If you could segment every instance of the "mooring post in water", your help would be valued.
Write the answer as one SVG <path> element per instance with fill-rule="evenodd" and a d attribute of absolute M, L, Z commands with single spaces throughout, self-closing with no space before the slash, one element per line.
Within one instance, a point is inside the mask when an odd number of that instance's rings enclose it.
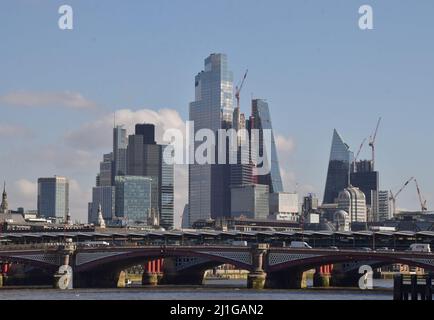
<path fill-rule="evenodd" d="M 426 300 L 431 301 L 432 301 L 432 293 L 433 295 L 432 288 L 432 282 L 433 274 L 431 273 L 429 273 L 426 278 L 426 292 L 425 297 L 426 295 Z"/>
<path fill-rule="evenodd" d="M 418 282 L 417 275 L 411 275 L 411 300 L 418 300 L 418 293 L 417 289 Z"/>
<path fill-rule="evenodd" d="M 394 277 L 394 300 L 403 300 L 402 285 L 403 287 L 403 278 L 402 274 L 395 274 Z"/>

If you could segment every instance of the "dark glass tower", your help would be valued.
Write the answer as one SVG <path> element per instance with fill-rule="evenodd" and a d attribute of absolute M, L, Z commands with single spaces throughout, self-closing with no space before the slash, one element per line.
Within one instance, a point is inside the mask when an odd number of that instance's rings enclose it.
<path fill-rule="evenodd" d="M 339 192 L 349 186 L 349 176 L 351 167 L 354 157 L 353 153 L 336 130 L 336 128 L 333 133 L 332 145 L 331 150 L 326 183 L 324 195 L 323 204 L 330 204 L 335 203 L 335 200 L 338 196 Z"/>
<path fill-rule="evenodd" d="M 114 180 L 116 176 L 122 176 L 126 174 L 126 158 L 127 142 L 128 144 L 126 130 L 121 126 L 116 126 L 113 130 L 113 164 L 112 168 L 113 172 L 112 177 L 112 185 L 114 184 Z"/>
<path fill-rule="evenodd" d="M 135 134 L 138 135 L 143 136 L 143 140 L 144 144 L 156 144 L 155 137 L 155 125 L 153 124 L 148 124 L 144 123 L 146 124 L 136 124 L 135 127 Z"/>
<path fill-rule="evenodd" d="M 351 185 L 357 187 L 365 194 L 366 198 L 366 203 L 369 209 L 369 215 L 368 220 L 378 221 L 378 202 L 379 180 L 379 172 L 373 170 L 372 161 L 368 160 L 361 161 L 357 161 L 355 164 L 354 172 L 351 173 Z"/>
<path fill-rule="evenodd" d="M 174 202 L 174 170 L 173 166 L 163 162 L 163 153 L 166 146 L 157 144 L 155 140 L 155 126 L 152 124 L 137 124 L 135 135 L 130 135 L 128 139 L 127 158 L 127 175 L 132 176 L 152 177 L 151 196 L 151 208 L 159 213 L 160 225 L 167 229 L 173 228 Z"/>
<path fill-rule="evenodd" d="M 259 134 L 259 155 L 265 157 L 271 165 L 270 173 L 266 175 L 261 175 L 256 177 L 257 183 L 268 185 L 270 193 L 274 193 L 283 192 L 283 187 L 278 159 L 277 152 L 272 125 L 268 103 L 264 100 L 260 99 L 252 100 L 252 116 L 250 121 L 251 123 L 247 126 L 250 128 L 262 130 L 271 130 L 271 155 L 264 154 L 265 150 L 263 143 L 263 135 Z"/>

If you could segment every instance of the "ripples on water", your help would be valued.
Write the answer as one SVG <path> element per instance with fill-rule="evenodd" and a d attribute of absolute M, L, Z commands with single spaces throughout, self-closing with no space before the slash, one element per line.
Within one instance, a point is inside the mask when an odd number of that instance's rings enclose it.
<path fill-rule="evenodd" d="M 245 280 L 208 280 L 204 286 L 198 286 L 190 287 L 182 286 L 178 287 L 172 286 L 149 287 L 145 288 L 140 287 L 119 289 L 79 289 L 64 291 L 44 288 L 36 289 L 10 289 L 6 288 L 0 289 L 0 300 L 10 299 L 15 300 L 23 299 L 30 300 L 391 300 L 392 296 L 391 285 L 390 281 L 377 280 L 376 289 L 363 291 L 356 289 L 317 289 L 295 290 L 262 290 L 260 291 L 245 289 Z"/>

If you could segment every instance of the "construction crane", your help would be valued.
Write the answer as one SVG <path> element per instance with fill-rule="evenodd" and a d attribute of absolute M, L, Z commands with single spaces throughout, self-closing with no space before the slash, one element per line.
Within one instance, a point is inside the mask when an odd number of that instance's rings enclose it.
<path fill-rule="evenodd" d="M 421 207 L 422 214 L 423 213 L 427 211 L 427 205 L 426 207 L 427 201 L 428 200 L 423 200 L 420 190 L 419 185 L 417 181 L 417 179 L 414 179 L 416 186 L 419 199 Z"/>
<path fill-rule="evenodd" d="M 372 170 L 374 170 L 375 166 L 375 144 L 376 138 L 378 131 L 382 118 L 380 117 L 377 123 L 377 125 L 374 134 L 370 136 L 369 146 L 371 147 L 372 151 Z"/>
<path fill-rule="evenodd" d="M 357 153 L 354 159 L 353 164 L 353 169 L 354 167 L 353 171 L 356 172 L 356 162 L 366 141 L 367 139 L 366 137 L 361 144 Z"/>
<path fill-rule="evenodd" d="M 237 105 L 234 114 L 234 126 L 236 130 L 238 130 L 240 126 L 240 114 L 241 116 L 240 109 L 240 94 L 244 85 L 246 79 L 247 77 L 248 71 L 247 69 L 239 86 L 238 84 L 235 89 L 235 96 L 237 101 Z"/>
<path fill-rule="evenodd" d="M 414 180 L 414 177 L 412 177 L 407 181 L 405 183 L 398 192 L 394 195 L 392 191 L 390 191 L 390 195 L 389 200 L 392 201 L 393 210 L 392 210 L 394 217 L 396 214 L 396 199 L 399 194 L 405 189 L 410 182 Z"/>

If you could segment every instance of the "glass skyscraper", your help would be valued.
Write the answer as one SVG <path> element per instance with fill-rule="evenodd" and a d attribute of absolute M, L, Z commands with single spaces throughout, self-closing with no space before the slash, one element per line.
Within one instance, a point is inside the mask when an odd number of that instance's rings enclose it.
<path fill-rule="evenodd" d="M 100 172 L 97 178 L 97 186 L 112 186 L 113 182 L 113 174 L 114 170 L 113 166 L 114 164 L 113 157 L 113 153 L 108 153 L 110 154 L 104 154 L 102 163 L 101 161 L 100 164 Z"/>
<path fill-rule="evenodd" d="M 55 218 L 57 222 L 65 222 L 69 213 L 69 183 L 68 178 L 57 176 L 49 178 L 38 178 L 38 195 L 37 199 L 38 213 L 40 217 L 49 218 Z"/>
<path fill-rule="evenodd" d="M 264 100 L 256 99 L 252 101 L 252 117 L 250 127 L 252 129 L 266 130 L 271 130 L 271 142 L 270 155 L 267 154 L 263 144 L 263 135 L 259 134 L 259 155 L 265 158 L 271 166 L 269 174 L 258 176 L 256 177 L 258 183 L 268 185 L 270 193 L 274 193 L 283 192 L 283 186 L 278 159 L 277 152 L 272 125 L 268 103 Z"/>
<path fill-rule="evenodd" d="M 155 126 L 152 124 L 137 124 L 135 127 L 135 134 L 129 136 L 128 140 L 127 155 L 127 174 L 134 176 L 142 176 L 152 178 L 152 197 L 151 206 L 159 216 L 159 222 L 161 226 L 167 229 L 173 228 L 174 210 L 174 168 L 173 164 L 166 164 L 163 160 L 163 155 L 164 149 L 168 146 L 157 144 L 155 140 Z"/>
<path fill-rule="evenodd" d="M 160 179 L 161 183 L 160 190 L 160 225 L 166 229 L 170 229 L 174 227 L 174 166 L 171 164 L 166 164 L 164 160 L 162 160 L 161 167 L 161 175 Z M 167 146 L 163 145 L 161 149 L 163 155 L 166 148 L 173 149 L 173 146 Z"/>
<path fill-rule="evenodd" d="M 113 178 L 119 176 L 126 175 L 126 166 L 127 164 L 126 159 L 127 145 L 128 143 L 126 129 L 123 128 L 123 126 L 116 126 L 113 130 Z"/>
<path fill-rule="evenodd" d="M 379 180 L 379 172 L 373 170 L 372 160 L 363 160 L 355 162 L 355 167 L 352 172 L 350 182 L 352 186 L 357 187 L 365 194 L 366 198 L 366 202 L 368 209 L 368 222 L 372 221 L 377 222 L 379 221 L 378 212 L 378 202 Z"/>
<path fill-rule="evenodd" d="M 152 178 L 139 176 L 118 176 L 115 178 L 116 196 L 116 216 L 125 219 L 130 224 L 135 224 L 139 223 L 144 224 L 148 224 L 148 219 L 151 213 Z"/>
<path fill-rule="evenodd" d="M 234 109 L 233 104 L 233 73 L 228 69 L 227 56 L 224 54 L 212 54 L 205 59 L 205 69 L 195 77 L 195 101 L 190 103 L 189 114 L 190 121 L 194 121 L 194 135 L 199 130 L 204 128 L 209 129 L 215 132 L 219 129 L 224 128 L 231 127 Z M 226 215 L 230 215 L 230 165 L 197 164 L 189 164 L 189 221 L 191 225 L 198 220 L 220 217 Z M 202 143 L 196 141 L 194 150 Z"/>
<path fill-rule="evenodd" d="M 89 209 L 88 216 L 88 222 L 96 224 L 98 221 L 98 211 L 99 205 L 101 205 L 103 217 L 105 221 L 111 221 L 115 214 L 115 186 L 97 186 L 92 189 L 92 202 Z"/>
<path fill-rule="evenodd" d="M 335 128 L 333 135 L 330 157 L 326 182 L 323 204 L 333 204 L 337 198 L 340 192 L 349 186 L 349 176 L 354 156 L 348 145 L 347 145 L 339 134 Z"/>

